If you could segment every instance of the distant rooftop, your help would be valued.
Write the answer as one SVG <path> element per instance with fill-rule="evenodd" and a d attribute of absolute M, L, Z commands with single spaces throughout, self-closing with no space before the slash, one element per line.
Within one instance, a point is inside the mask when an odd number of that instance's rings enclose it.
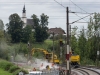
<path fill-rule="evenodd" d="M 34 24 L 34 23 L 32 19 L 27 19 L 27 25 L 29 25 L 33 26 Z"/>
<path fill-rule="evenodd" d="M 50 28 L 48 31 L 49 34 L 52 34 L 54 31 L 54 34 L 66 34 L 64 30 L 61 28 L 56 28 L 58 27 L 54 28 Z"/>

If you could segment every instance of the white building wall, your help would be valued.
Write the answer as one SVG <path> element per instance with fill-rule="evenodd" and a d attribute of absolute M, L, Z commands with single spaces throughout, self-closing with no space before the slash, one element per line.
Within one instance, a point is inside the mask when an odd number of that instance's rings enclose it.
<path fill-rule="evenodd" d="M 24 27 L 25 29 L 27 22 L 26 13 L 22 13 L 22 20 L 24 23 L 23 29 Z"/>

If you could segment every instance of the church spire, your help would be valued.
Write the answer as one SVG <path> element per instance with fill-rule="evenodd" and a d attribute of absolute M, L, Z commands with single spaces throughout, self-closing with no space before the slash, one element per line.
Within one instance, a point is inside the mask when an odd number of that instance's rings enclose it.
<path fill-rule="evenodd" d="M 25 7 L 25 3 L 24 5 L 23 9 L 23 13 L 26 13 Z"/>
<path fill-rule="evenodd" d="M 25 27 L 26 27 L 27 20 L 26 15 L 25 3 L 22 11 L 22 20 L 24 23 L 23 29 Z"/>

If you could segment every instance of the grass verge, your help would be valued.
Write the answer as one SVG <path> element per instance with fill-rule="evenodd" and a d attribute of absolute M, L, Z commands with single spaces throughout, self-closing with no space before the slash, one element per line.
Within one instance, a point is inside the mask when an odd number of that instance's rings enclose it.
<path fill-rule="evenodd" d="M 4 71 L 4 70 L 0 68 L 0 75 L 12 75 L 14 74 L 7 72 L 9 71 Z"/>

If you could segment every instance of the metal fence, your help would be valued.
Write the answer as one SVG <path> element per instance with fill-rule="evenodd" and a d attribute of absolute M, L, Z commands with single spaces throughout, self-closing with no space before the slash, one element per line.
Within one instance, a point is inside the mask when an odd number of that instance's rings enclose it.
<path fill-rule="evenodd" d="M 25 74 L 26 75 L 59 75 L 59 70 L 56 70 L 52 71 L 44 71 L 41 73 L 37 73 Z"/>

